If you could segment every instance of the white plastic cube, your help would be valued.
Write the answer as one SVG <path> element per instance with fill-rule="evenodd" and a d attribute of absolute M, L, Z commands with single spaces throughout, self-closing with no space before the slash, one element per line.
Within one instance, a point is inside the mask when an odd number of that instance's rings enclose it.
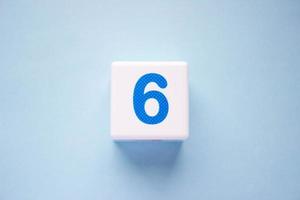
<path fill-rule="evenodd" d="M 118 140 L 182 140 L 187 138 L 189 134 L 189 106 L 188 83 L 188 67 L 186 62 L 113 62 L 111 70 L 111 135 L 113 139 Z"/>

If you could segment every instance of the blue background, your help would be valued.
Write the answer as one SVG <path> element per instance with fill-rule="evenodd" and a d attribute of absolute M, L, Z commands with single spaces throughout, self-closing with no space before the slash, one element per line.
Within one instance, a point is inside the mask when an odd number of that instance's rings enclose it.
<path fill-rule="evenodd" d="M 24 200 L 47 199 L 231 199 L 300 199 L 300 2 L 291 0 L 285 1 L 142 1 L 67 1 L 63 0 L 43 1 L 17 1 L 1 0 L 0 6 L 0 200 L 20 199 Z M 110 64 L 116 60 L 184 60 L 190 64 L 190 138 L 184 143 L 151 142 L 133 143 L 114 143 L 109 136 L 109 86 Z"/>

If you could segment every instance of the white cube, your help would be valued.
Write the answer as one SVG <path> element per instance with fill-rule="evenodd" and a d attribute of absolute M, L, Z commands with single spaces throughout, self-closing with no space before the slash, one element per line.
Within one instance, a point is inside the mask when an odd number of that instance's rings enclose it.
<path fill-rule="evenodd" d="M 118 140 L 182 140 L 187 138 L 189 134 L 189 106 L 188 83 L 188 67 L 186 62 L 173 61 L 175 62 L 113 62 L 111 70 L 111 135 L 113 139 Z"/>

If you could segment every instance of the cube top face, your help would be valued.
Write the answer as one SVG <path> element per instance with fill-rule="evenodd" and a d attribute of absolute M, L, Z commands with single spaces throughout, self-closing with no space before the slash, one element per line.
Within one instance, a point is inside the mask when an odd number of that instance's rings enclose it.
<path fill-rule="evenodd" d="M 111 135 L 113 139 L 118 140 L 182 140 L 187 138 L 189 134 L 189 123 L 188 72 L 188 65 L 184 62 L 113 62 L 111 69 Z"/>

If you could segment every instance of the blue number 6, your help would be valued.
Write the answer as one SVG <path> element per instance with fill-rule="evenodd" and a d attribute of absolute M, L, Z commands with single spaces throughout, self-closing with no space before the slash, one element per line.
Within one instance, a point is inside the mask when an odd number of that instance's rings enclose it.
<path fill-rule="evenodd" d="M 152 90 L 145 93 L 144 92 L 145 88 L 150 82 L 154 82 L 155 83 L 161 88 L 166 88 L 168 83 L 167 82 L 165 78 L 161 75 L 156 73 L 150 73 L 143 75 L 137 82 L 134 89 L 133 100 L 133 104 L 135 113 L 138 118 L 143 122 L 147 124 L 157 124 L 163 121 L 166 117 L 168 113 L 169 109 L 169 107 L 167 99 L 161 92 Z M 150 116 L 146 113 L 145 108 L 145 104 L 147 100 L 152 98 L 156 99 L 159 105 L 159 109 L 158 113 L 154 116 Z"/>

